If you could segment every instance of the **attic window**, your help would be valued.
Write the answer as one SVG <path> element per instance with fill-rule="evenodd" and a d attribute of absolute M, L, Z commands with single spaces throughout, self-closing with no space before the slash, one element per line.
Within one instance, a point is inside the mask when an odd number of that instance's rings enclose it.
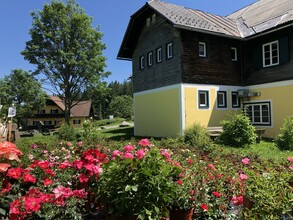
<path fill-rule="evenodd" d="M 148 66 L 152 66 L 153 64 L 153 52 L 149 52 L 148 55 Z"/>
<path fill-rule="evenodd" d="M 173 57 L 173 43 L 169 43 L 168 45 L 167 43 L 167 58 L 170 59 Z"/>
<path fill-rule="evenodd" d="M 142 56 L 140 58 L 140 69 L 144 69 L 145 67 L 145 58 L 146 57 Z"/>
<path fill-rule="evenodd" d="M 156 21 L 156 14 L 155 13 L 153 14 L 149 17 L 147 17 L 146 22 L 146 27 L 149 27 L 150 25 L 155 23 Z"/>

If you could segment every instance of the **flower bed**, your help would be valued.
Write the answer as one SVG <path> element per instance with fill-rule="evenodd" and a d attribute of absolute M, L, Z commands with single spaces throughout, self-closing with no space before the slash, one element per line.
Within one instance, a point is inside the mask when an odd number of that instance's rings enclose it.
<path fill-rule="evenodd" d="M 6 142 L 0 144 L 0 218 L 19 219 L 108 219 L 134 216 L 139 219 L 160 219 L 175 210 L 193 210 L 193 219 L 236 219 L 240 216 L 244 219 L 260 218 L 269 219 L 278 219 L 282 216 L 291 216 L 293 193 L 290 185 L 292 181 L 293 159 L 289 157 L 282 165 L 252 157 L 240 158 L 235 154 L 228 157 L 209 158 L 209 155 L 202 155 L 198 152 L 185 149 L 178 150 L 173 152 L 169 149 L 162 149 L 152 145 L 147 139 L 143 139 L 135 145 L 130 143 L 113 150 L 98 145 L 94 147 L 84 146 L 82 142 L 74 143 L 61 143 L 53 150 L 49 150 L 44 146 L 32 145 L 28 155 L 23 155 L 31 161 L 27 165 L 23 165 L 19 159 L 22 154 L 13 143 Z M 244 207 L 242 202 L 248 199 L 253 206 Z"/>

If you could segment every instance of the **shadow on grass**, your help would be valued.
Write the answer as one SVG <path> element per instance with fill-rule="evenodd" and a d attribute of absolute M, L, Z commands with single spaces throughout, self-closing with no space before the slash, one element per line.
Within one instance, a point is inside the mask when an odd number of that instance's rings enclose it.
<path fill-rule="evenodd" d="M 128 127 L 126 128 L 122 128 L 112 129 L 106 130 L 102 132 L 108 140 L 119 141 L 123 140 L 124 141 L 130 140 L 134 138 L 134 128 L 132 127 Z"/>

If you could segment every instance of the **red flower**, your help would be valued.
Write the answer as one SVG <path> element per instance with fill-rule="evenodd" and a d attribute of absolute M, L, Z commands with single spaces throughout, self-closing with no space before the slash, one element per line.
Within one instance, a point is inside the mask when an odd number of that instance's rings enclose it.
<path fill-rule="evenodd" d="M 216 170 L 215 166 L 212 164 L 208 164 L 208 166 L 206 166 L 214 171 Z"/>
<path fill-rule="evenodd" d="M 32 175 L 28 173 L 27 173 L 25 174 L 24 175 L 23 180 L 25 181 L 23 182 L 28 182 L 35 183 L 36 182 L 36 178 Z"/>
<path fill-rule="evenodd" d="M 125 153 L 123 158 L 126 159 L 133 159 L 134 157 L 132 154 L 127 152 L 128 153 Z"/>
<path fill-rule="evenodd" d="M 21 203 L 22 202 L 18 199 L 10 203 L 10 213 L 13 214 L 20 214 Z"/>
<path fill-rule="evenodd" d="M 144 150 L 142 149 L 137 151 L 136 151 L 135 155 L 137 159 L 140 159 L 144 158 L 146 154 Z"/>
<path fill-rule="evenodd" d="M 53 183 L 54 182 L 50 179 L 45 179 L 44 182 L 44 186 L 52 185 Z"/>
<path fill-rule="evenodd" d="M 8 181 L 4 181 L 3 184 L 2 191 L 1 189 L 2 194 L 4 194 L 8 192 L 12 189 L 11 186 L 11 185 Z"/>
<path fill-rule="evenodd" d="M 200 207 L 203 211 L 208 211 L 208 205 L 204 204 L 201 204 Z"/>
<path fill-rule="evenodd" d="M 233 205 L 234 205 L 238 206 L 243 204 L 243 196 L 241 195 L 239 196 L 235 197 L 237 196 L 233 196 L 231 202 L 232 200 Z"/>
<path fill-rule="evenodd" d="M 130 145 L 126 145 L 124 148 L 125 153 L 126 152 L 130 152 L 133 151 L 134 147 L 135 146 Z"/>
<path fill-rule="evenodd" d="M 221 195 L 219 192 L 214 191 L 213 194 L 214 196 L 219 198 Z"/>
<path fill-rule="evenodd" d="M 22 176 L 22 168 L 10 168 L 8 171 L 7 176 L 8 176 L 15 179 L 20 179 Z"/>
<path fill-rule="evenodd" d="M 40 204 L 40 200 L 39 198 L 31 197 L 27 197 L 25 200 L 24 204 L 25 206 L 26 211 L 30 212 L 31 211 L 37 212 L 41 207 Z"/>
<path fill-rule="evenodd" d="M 45 169 L 44 172 L 48 174 L 48 175 L 55 176 L 55 174 L 53 170 L 49 169 Z"/>
<path fill-rule="evenodd" d="M 87 183 L 89 179 L 87 175 L 83 173 L 82 172 L 79 176 L 79 179 L 80 183 Z"/>
<path fill-rule="evenodd" d="M 179 180 L 176 182 L 180 185 L 184 184 L 183 183 L 183 181 L 181 180 Z"/>
<path fill-rule="evenodd" d="M 161 150 L 161 155 L 162 155 L 168 160 L 170 160 L 170 154 L 166 149 L 162 149 L 164 150 Z"/>

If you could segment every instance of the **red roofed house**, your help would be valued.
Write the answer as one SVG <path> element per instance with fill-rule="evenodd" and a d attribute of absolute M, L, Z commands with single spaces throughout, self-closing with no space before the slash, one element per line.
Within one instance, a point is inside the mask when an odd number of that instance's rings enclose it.
<path fill-rule="evenodd" d="M 40 123 L 49 129 L 53 128 L 58 127 L 65 122 L 65 111 L 64 113 L 65 106 L 63 102 L 58 96 L 52 96 L 46 101 L 46 105 L 42 108 L 35 112 L 34 116 L 28 120 L 28 129 L 36 129 L 38 124 Z M 82 127 L 84 120 L 88 119 L 94 115 L 93 108 L 91 99 L 86 101 L 82 101 L 75 105 L 71 110 L 71 115 L 70 124 L 74 127 Z"/>

